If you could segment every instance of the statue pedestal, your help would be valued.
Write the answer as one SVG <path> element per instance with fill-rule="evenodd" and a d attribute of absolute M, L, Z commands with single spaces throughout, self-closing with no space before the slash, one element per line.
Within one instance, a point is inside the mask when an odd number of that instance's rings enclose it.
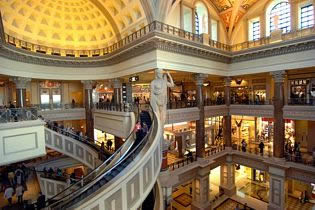
<path fill-rule="evenodd" d="M 282 31 L 281 29 L 278 29 L 274 30 L 272 33 L 271 31 L 270 38 L 271 36 L 270 40 L 270 43 L 274 43 L 282 41 Z"/>

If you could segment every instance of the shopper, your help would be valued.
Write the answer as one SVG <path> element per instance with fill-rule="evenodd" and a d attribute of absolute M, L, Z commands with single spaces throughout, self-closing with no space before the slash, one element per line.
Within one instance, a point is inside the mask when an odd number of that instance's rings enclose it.
<path fill-rule="evenodd" d="M 4 198 L 8 200 L 9 206 L 12 206 L 12 197 L 14 193 L 14 190 L 12 186 L 10 184 L 5 190 L 4 194 Z"/>
<path fill-rule="evenodd" d="M 259 145 L 260 153 L 263 157 L 264 146 L 264 143 L 261 141 Z"/>
<path fill-rule="evenodd" d="M 246 144 L 245 139 L 243 139 L 241 143 L 242 145 L 242 151 L 245 152 L 246 152 L 247 142 Z"/>
<path fill-rule="evenodd" d="M 43 195 L 40 191 L 39 196 L 37 200 L 37 209 L 39 210 L 43 208 L 45 208 L 45 199 L 46 201 L 45 195 Z"/>
<path fill-rule="evenodd" d="M 18 184 L 16 188 L 16 195 L 18 199 L 18 204 L 23 204 L 23 197 L 24 189 L 22 185 Z"/>

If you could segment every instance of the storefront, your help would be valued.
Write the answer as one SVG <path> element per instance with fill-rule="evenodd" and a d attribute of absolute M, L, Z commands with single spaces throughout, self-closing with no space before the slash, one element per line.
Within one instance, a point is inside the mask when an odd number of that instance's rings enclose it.
<path fill-rule="evenodd" d="M 116 148 L 115 147 L 114 135 L 108 134 L 110 133 L 104 133 L 106 132 L 96 129 L 94 129 L 94 139 L 98 141 L 97 142 L 98 144 L 104 142 L 105 147 L 107 145 L 107 141 L 112 141 L 112 148 Z"/>
<path fill-rule="evenodd" d="M 219 117 L 215 117 L 207 118 L 205 120 L 205 129 L 206 143 L 208 146 L 213 145 L 217 146 L 219 145 L 223 145 L 223 117 L 221 116 L 217 116 Z"/>
<path fill-rule="evenodd" d="M 194 121 L 190 122 L 185 122 L 170 124 L 165 125 L 164 128 L 164 139 L 168 140 L 170 145 L 169 148 L 170 152 L 175 154 L 178 157 L 183 157 L 187 151 L 195 152 L 196 150 L 195 139 L 196 129 L 196 125 Z"/>
<path fill-rule="evenodd" d="M 273 152 L 273 148 L 274 126 L 274 119 L 272 118 L 257 117 L 243 116 L 232 116 L 232 140 L 233 144 L 240 145 L 244 139 L 249 149 L 253 149 L 257 151 L 258 146 L 260 142 L 263 142 L 265 151 Z M 287 119 L 285 121 L 285 138 L 286 142 L 288 142 L 293 145 L 295 141 L 295 123 L 293 120 Z"/>
<path fill-rule="evenodd" d="M 113 97 L 113 89 L 110 85 L 106 84 L 98 84 L 94 90 L 94 94 L 96 95 L 96 99 L 93 99 L 94 102 L 111 102 Z"/>
<path fill-rule="evenodd" d="M 145 104 L 150 102 L 150 84 L 136 84 L 132 85 L 132 98 L 135 100 L 133 101 L 137 101 L 141 104 Z"/>
<path fill-rule="evenodd" d="M 308 104 L 315 105 L 315 78 L 309 78 L 307 79 L 295 79 L 289 80 L 289 104 Z"/>
<path fill-rule="evenodd" d="M 59 82 L 48 81 L 44 81 L 39 83 L 40 95 L 40 105 L 41 109 L 56 109 L 61 108 L 61 103 L 62 103 L 61 99 L 62 97 L 61 92 L 62 94 L 61 87 L 61 83 Z"/>

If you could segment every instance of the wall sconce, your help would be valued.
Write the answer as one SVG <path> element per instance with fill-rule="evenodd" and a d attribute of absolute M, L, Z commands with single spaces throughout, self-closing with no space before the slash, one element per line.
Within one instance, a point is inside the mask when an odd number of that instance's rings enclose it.
<path fill-rule="evenodd" d="M 239 85 L 242 83 L 242 79 L 235 79 L 236 84 Z"/>

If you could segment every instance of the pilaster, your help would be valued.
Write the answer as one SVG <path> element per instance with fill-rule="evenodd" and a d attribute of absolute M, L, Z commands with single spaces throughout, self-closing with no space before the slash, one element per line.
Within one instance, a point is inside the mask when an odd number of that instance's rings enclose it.
<path fill-rule="evenodd" d="M 286 208 L 288 192 L 287 183 L 285 176 L 286 176 L 286 172 L 285 169 L 272 167 L 269 167 L 269 186 L 270 184 L 269 193 L 269 199 L 268 210 L 285 210 Z"/>
<path fill-rule="evenodd" d="M 193 181 L 193 187 L 192 185 L 193 191 L 193 195 L 191 207 L 192 210 L 207 210 L 211 208 L 211 205 L 209 197 L 209 191 L 210 181 L 209 177 L 210 173 L 210 168 L 208 165 L 207 167 L 201 168 L 198 169 L 198 172 L 196 177 Z"/>
<path fill-rule="evenodd" d="M 200 158 L 206 157 L 205 156 L 205 122 L 204 124 L 205 116 L 204 112 L 203 93 L 203 87 L 204 79 L 208 76 L 204 74 L 194 74 L 195 77 L 197 89 L 197 98 L 196 96 L 197 102 L 197 106 L 199 109 L 199 113 L 200 117 L 199 120 L 196 121 L 196 156 Z"/>
<path fill-rule="evenodd" d="M 274 157 L 279 158 L 284 158 L 284 121 L 283 117 L 284 97 L 284 89 L 285 71 L 274 71 L 276 72 L 271 72 L 274 82 L 274 96 L 273 100 L 274 108 L 274 131 L 273 152 Z"/>
<path fill-rule="evenodd" d="M 291 13 L 291 30 L 296 31 L 294 30 L 298 30 L 298 1 L 296 0 L 290 0 L 289 3 L 290 3 Z"/>

